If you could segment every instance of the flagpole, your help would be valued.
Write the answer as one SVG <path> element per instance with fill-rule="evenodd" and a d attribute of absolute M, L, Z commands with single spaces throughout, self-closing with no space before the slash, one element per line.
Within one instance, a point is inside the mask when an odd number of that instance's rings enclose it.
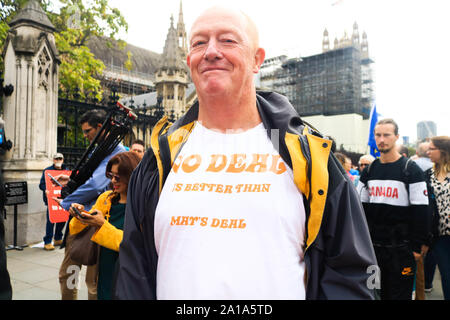
<path fill-rule="evenodd" d="M 375 139 L 374 130 L 376 125 L 378 121 L 378 114 L 376 110 L 376 105 L 375 103 L 371 111 L 369 121 L 369 132 L 368 145 L 370 149 L 370 154 L 376 158 L 380 156 L 380 154 L 377 148 Z"/>

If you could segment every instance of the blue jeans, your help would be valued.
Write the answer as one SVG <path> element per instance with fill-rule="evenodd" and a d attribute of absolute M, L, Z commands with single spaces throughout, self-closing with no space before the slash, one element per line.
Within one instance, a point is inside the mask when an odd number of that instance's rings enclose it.
<path fill-rule="evenodd" d="M 433 252 L 441 275 L 442 283 L 442 287 L 445 300 L 450 300 L 450 236 L 446 235 L 447 236 L 440 236 L 436 242 L 435 246 L 433 248 Z"/>
<path fill-rule="evenodd" d="M 55 240 L 62 240 L 63 235 L 62 231 L 65 225 L 65 222 L 57 223 L 51 223 L 49 217 L 49 212 L 47 208 L 46 219 L 47 217 L 46 228 L 46 234 L 44 238 L 43 237 L 44 243 L 44 244 L 48 244 L 52 242 L 53 237 L 53 235 Z M 55 228 L 55 232 L 54 234 L 54 230 Z"/>

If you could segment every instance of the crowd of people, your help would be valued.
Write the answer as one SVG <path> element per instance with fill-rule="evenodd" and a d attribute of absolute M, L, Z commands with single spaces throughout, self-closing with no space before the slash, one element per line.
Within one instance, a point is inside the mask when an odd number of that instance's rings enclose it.
<path fill-rule="evenodd" d="M 383 119 L 375 126 L 375 139 L 381 156 L 377 159 L 370 155 L 363 155 L 359 161 L 360 179 L 354 179 L 347 169 L 350 165 L 344 162 L 348 157 L 343 154 L 337 156 L 351 181 L 357 180 L 356 187 L 362 201 L 381 274 L 381 289 L 378 293 L 382 300 L 408 299 L 425 300 L 425 292 L 431 292 L 436 265 L 438 265 L 441 276 L 444 299 L 450 299 L 450 245 L 449 241 L 450 237 L 450 136 L 438 136 L 419 143 L 415 155 L 409 157 L 408 147 L 396 144 L 399 137 L 398 126 L 393 119 Z"/>
<path fill-rule="evenodd" d="M 384 119 L 375 126 L 375 136 L 381 156 L 377 159 L 369 154 L 361 156 L 357 167 L 352 165 L 350 157 L 343 152 L 335 153 L 349 179 L 353 182 L 361 197 L 381 273 L 381 289 L 378 293 L 381 299 L 408 299 L 412 297 L 417 300 L 425 300 L 425 294 L 433 291 L 433 281 L 436 268 L 438 264 L 441 277 L 444 299 L 450 299 L 450 230 L 450 136 L 439 136 L 426 139 L 418 144 L 416 153 L 410 157 L 408 147 L 396 143 L 398 139 L 398 126 L 393 119 Z M 358 171 L 351 171 L 356 167 Z"/>
<path fill-rule="evenodd" d="M 350 158 L 335 150 L 334 142 L 304 123 L 286 98 L 274 92 L 257 92 L 253 79 L 265 59 L 265 50 L 259 46 L 258 30 L 250 18 L 242 12 L 220 7 L 213 7 L 201 13 L 192 26 L 187 61 L 198 97 L 197 102 L 174 124 L 163 118 L 154 126 L 148 151 L 142 141 L 135 141 L 128 150 L 121 144 L 101 162 L 87 181 L 64 199 L 52 198 L 71 214 L 63 238 L 61 226 L 48 223 L 44 241 L 46 250 L 52 250 L 51 239 L 66 249 L 59 273 L 62 299 L 77 299 L 77 288 L 69 285 L 70 267 L 83 265 L 72 257 L 76 237 L 89 227 L 94 229 L 91 240 L 100 246 L 97 263 L 87 266 L 86 279 L 89 299 L 275 299 L 411 299 L 414 288 L 419 297 L 419 263 L 422 262 L 423 290 L 432 290 L 430 284 L 435 264 L 439 267 L 445 299 L 449 299 L 450 245 L 449 202 L 450 174 L 450 137 L 435 137 L 426 145 L 419 145 L 417 159 L 409 160 L 397 151 L 398 125 L 391 119 L 383 119 L 375 126 L 375 138 L 381 155 L 378 159 L 366 154 L 359 159 L 358 170 L 352 167 Z M 90 110 L 79 120 L 83 134 L 92 143 L 107 116 L 101 110 Z M 380 268 L 380 286 L 368 286 L 373 266 Z M 62 169 L 63 155 L 56 154 L 51 169 Z M 69 177 L 62 174 L 56 178 L 64 186 Z"/>

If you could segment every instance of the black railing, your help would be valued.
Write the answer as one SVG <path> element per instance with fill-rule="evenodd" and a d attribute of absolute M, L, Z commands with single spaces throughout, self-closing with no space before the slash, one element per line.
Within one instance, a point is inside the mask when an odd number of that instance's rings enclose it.
<path fill-rule="evenodd" d="M 109 108 L 117 103 L 117 96 L 114 90 L 109 102 L 94 103 L 87 101 L 83 102 L 79 101 L 60 98 L 58 101 L 58 146 L 57 150 L 64 155 L 66 165 L 72 169 L 81 157 L 89 144 L 88 140 L 84 138 L 79 120 L 83 114 L 89 110 L 98 109 L 102 109 L 108 112 Z M 147 134 L 156 123 L 164 114 L 160 98 L 156 106 L 137 106 L 129 106 L 138 117 L 131 125 L 130 132 L 125 138 L 123 142 L 124 146 L 130 146 L 132 140 L 136 138 L 134 135 L 133 128 L 136 133 L 145 143 L 147 147 L 151 141 L 147 141 Z"/>

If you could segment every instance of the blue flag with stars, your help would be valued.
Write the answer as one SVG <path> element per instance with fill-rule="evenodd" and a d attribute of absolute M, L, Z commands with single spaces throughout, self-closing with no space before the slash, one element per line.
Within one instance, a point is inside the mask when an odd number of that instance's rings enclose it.
<path fill-rule="evenodd" d="M 374 105 L 371 111 L 370 118 L 370 122 L 369 137 L 368 144 L 370 148 L 370 154 L 376 158 L 380 157 L 380 153 L 377 147 L 375 139 L 374 130 L 376 125 L 378 121 L 378 114 L 376 110 L 376 105 Z"/>

